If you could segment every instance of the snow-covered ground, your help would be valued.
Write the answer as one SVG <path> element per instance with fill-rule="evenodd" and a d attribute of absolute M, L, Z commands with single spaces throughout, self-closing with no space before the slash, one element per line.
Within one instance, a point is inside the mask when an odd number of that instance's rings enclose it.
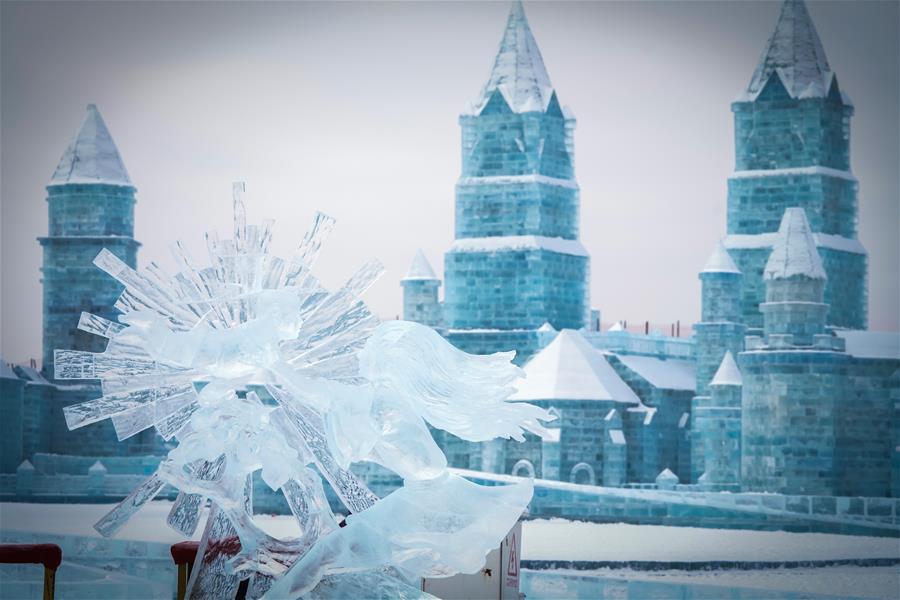
<path fill-rule="evenodd" d="M 825 534 L 730 530 L 576 522 L 559 519 L 525 521 L 523 525 L 522 558 L 527 560 L 592 561 L 700 561 L 728 561 L 769 562 L 853 559 L 900 559 L 899 539 Z M 674 585 L 671 590 L 680 594 L 687 588 L 677 586 L 714 586 L 851 597 L 882 598 L 900 598 L 900 567 L 862 567 L 841 565 L 817 568 L 695 571 L 641 571 L 629 569 L 603 569 L 591 571 L 558 571 L 535 573 L 550 590 L 555 589 L 552 576 L 570 574 L 576 579 L 591 576 L 626 582 L 651 582 Z M 92 525 L 110 509 L 111 505 L 78 505 L 2 503 L 0 507 L 0 531 L 18 531 L 97 538 Z M 172 503 L 161 501 L 147 505 L 116 535 L 116 539 L 170 544 L 184 539 L 164 523 Z M 261 526 L 274 535 L 291 536 L 298 532 L 292 516 L 257 516 Z M 580 581 L 575 587 L 591 587 L 590 581 Z M 194 539 L 198 539 L 202 531 L 203 518 Z M 532 592 L 542 585 L 535 581 Z M 573 587 L 565 584 L 559 591 Z"/>
<path fill-rule="evenodd" d="M 775 531 L 730 530 L 642 525 L 589 523 L 556 519 L 525 521 L 523 529 L 523 559 L 536 560 L 611 561 L 761 561 L 767 562 L 881 558 L 900 559 L 900 540 L 892 538 L 853 536 L 816 533 L 794 533 Z"/>
<path fill-rule="evenodd" d="M 768 531 L 729 530 L 642 525 L 590 523 L 557 519 L 542 519 L 523 522 L 522 558 L 529 560 L 623 561 L 762 561 L 772 562 L 845 559 L 890 558 L 900 559 L 900 539 L 890 538 Z M 110 505 L 2 503 L 0 507 L 0 528 L 63 535 L 100 537 L 91 525 L 111 509 Z M 152 502 L 137 513 L 115 537 L 119 539 L 174 543 L 185 538 L 164 524 L 172 502 Z M 282 537 L 296 535 L 298 531 L 293 517 L 261 515 L 256 517 L 261 526 L 270 533 Z M 198 540 L 203 528 L 199 526 L 193 537 Z"/>

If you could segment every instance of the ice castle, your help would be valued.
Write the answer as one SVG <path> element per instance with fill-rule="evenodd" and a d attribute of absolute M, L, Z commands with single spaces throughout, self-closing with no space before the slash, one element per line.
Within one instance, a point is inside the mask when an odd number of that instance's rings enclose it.
<path fill-rule="evenodd" d="M 637 335 L 618 325 L 600 332 L 589 305 L 589 256 L 579 241 L 579 191 L 574 175 L 573 114 L 561 106 L 520 3 L 513 5 L 488 82 L 460 117 L 463 151 L 462 172 L 456 187 L 456 238 L 445 257 L 445 281 L 439 281 L 425 256 L 418 252 L 402 281 L 404 318 L 431 326 L 460 348 L 477 354 L 514 349 L 528 377 L 519 383 L 515 400 L 536 403 L 559 416 L 548 438 L 528 437 L 524 445 L 495 441 L 477 445 L 434 431 L 453 467 L 601 486 L 699 491 L 766 492 L 792 495 L 900 497 L 900 336 L 866 331 L 866 252 L 856 236 L 857 182 L 850 170 L 848 141 L 852 104 L 838 86 L 804 3 L 787 1 L 747 88 L 735 100 L 736 169 L 728 182 L 728 230 L 701 271 L 701 314 L 691 339 L 659 334 Z M 4 497 L 121 497 L 132 489 L 138 476 L 151 473 L 166 449 L 150 429 L 121 443 L 107 421 L 69 432 L 61 408 L 96 396 L 96 382 L 54 382 L 53 349 L 98 350 L 95 337 L 77 331 L 81 311 L 114 318 L 120 286 L 90 262 L 103 246 L 134 267 L 139 244 L 133 239 L 135 188 L 97 107 L 92 106 L 48 184 L 49 232 L 43 239 L 44 370 L 0 362 L 3 419 L 0 423 L 0 494 Z M 553 507 L 561 515 L 576 514 L 590 504 L 574 502 Z"/>
<path fill-rule="evenodd" d="M 463 167 L 456 194 L 456 240 L 445 256 L 445 301 L 439 302 L 440 282 L 420 251 L 403 281 L 404 317 L 434 326 L 456 345 L 472 353 L 515 349 L 527 374 L 514 398 L 547 407 L 559 415 L 557 435 L 518 446 L 503 443 L 457 449 L 457 466 L 606 486 L 679 486 L 683 489 L 872 496 L 900 495 L 900 425 L 900 342 L 897 335 L 866 332 L 867 253 L 857 238 L 857 181 L 849 165 L 850 101 L 840 88 L 804 2 L 787 0 L 748 85 L 732 105 L 736 145 L 735 170 L 728 182 L 727 232 L 700 273 L 703 307 L 691 341 L 631 334 L 617 326 L 605 333 L 589 328 L 588 257 L 578 239 L 578 189 L 573 176 L 573 116 L 560 107 L 520 3 L 513 5 L 491 75 L 476 102 L 461 115 Z"/>

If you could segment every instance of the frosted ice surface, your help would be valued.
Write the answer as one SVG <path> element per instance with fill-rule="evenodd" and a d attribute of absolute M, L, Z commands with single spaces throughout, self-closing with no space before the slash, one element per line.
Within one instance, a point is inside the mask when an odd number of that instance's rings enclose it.
<path fill-rule="evenodd" d="M 553 88 L 538 47 L 529 26 L 521 2 L 516 1 L 513 4 L 490 77 L 482 90 L 480 97 L 471 110 L 471 114 L 479 114 L 489 101 L 493 92 L 499 90 L 507 104 L 515 112 L 545 111 L 553 95 Z"/>
<path fill-rule="evenodd" d="M 187 536 L 192 536 L 199 522 L 200 512 L 204 500 L 203 495 L 180 492 L 177 497 L 171 509 L 167 518 L 167 524 L 175 530 Z"/>
<path fill-rule="evenodd" d="M 524 367 L 526 377 L 517 384 L 518 391 L 511 397 L 515 400 L 609 400 L 631 404 L 640 404 L 640 399 L 618 375 L 602 353 L 591 345 L 579 331 L 565 329 L 561 331 L 554 340 L 530 360 Z"/>
<path fill-rule="evenodd" d="M 774 241 L 773 249 L 764 269 L 764 279 L 768 280 L 777 279 L 785 279 L 796 276 L 803 276 L 812 279 L 826 279 L 826 274 L 811 231 L 804 209 L 797 207 L 792 207 L 785 210 L 780 226 Z"/>
<path fill-rule="evenodd" d="M 721 241 L 719 241 L 711 255 L 704 266 L 702 272 L 720 272 L 739 273 L 741 272 L 736 265 Z"/>
<path fill-rule="evenodd" d="M 95 104 L 89 104 L 85 116 L 77 133 L 65 151 L 48 185 L 83 184 L 102 184 L 124 186 L 133 186 L 118 150 Z"/>
<path fill-rule="evenodd" d="M 718 369 L 709 385 L 742 385 L 742 375 L 734 358 L 730 351 L 726 351 Z"/>
<path fill-rule="evenodd" d="M 535 250 L 543 250 L 563 254 L 587 257 L 588 253 L 580 241 L 560 238 L 530 235 L 523 235 L 519 236 L 497 236 L 474 238 L 461 238 L 454 241 L 450 248 L 450 252 L 485 252 Z"/>
<path fill-rule="evenodd" d="M 443 429 L 465 440 L 522 439 L 525 431 L 547 435 L 541 422 L 553 419 L 543 408 L 508 400 L 522 371 L 511 363 L 511 352 L 479 357 L 461 352 L 427 326 L 399 321 L 380 324 L 360 297 L 384 270 L 379 261 L 367 261 L 338 291 L 328 292 L 310 270 L 335 222 L 319 213 L 293 257 L 287 262 L 268 253 L 273 223 L 248 224 L 242 183 L 233 187 L 234 229 L 231 240 L 207 233 L 210 266 L 200 266 L 180 242 L 171 247 L 180 271 L 172 277 L 153 264 L 138 272 L 104 249 L 94 263 L 126 287 L 116 305 L 122 313 L 117 322 L 85 313 L 79 327 L 109 340 L 105 352 L 56 351 L 56 376 L 61 379 L 99 379 L 103 396 L 64 408 L 67 423 L 72 429 L 110 418 L 120 440 L 151 427 L 166 440 L 178 441 L 156 472 L 95 526 L 103 535 L 112 535 L 167 483 L 180 490 L 166 523 L 187 536 L 197 528 L 205 498 L 212 504 L 188 590 L 190 598 L 233 598 L 240 580 L 250 578 L 248 597 L 341 593 L 361 589 L 385 597 L 426 597 L 397 574 L 440 576 L 477 571 L 525 508 L 533 493 L 529 484 L 485 488 L 451 474 L 427 426 Z M 300 537 L 281 539 L 267 534 L 253 519 L 251 476 L 256 472 L 269 487 L 282 492 L 300 526 Z M 362 461 L 377 463 L 404 478 L 404 487 L 381 500 L 348 468 Z M 346 528 L 340 529 L 325 496 L 323 477 L 352 514 Z M 266 402 L 248 388 L 251 383 L 265 387 Z"/>
<path fill-rule="evenodd" d="M 828 93 L 833 74 L 827 60 L 822 44 L 803 0 L 787 0 L 783 5 L 775 28 L 760 59 L 747 90 L 747 94 L 753 99 L 762 89 L 774 72 L 781 78 L 789 94 L 794 98 L 823 97 Z"/>
<path fill-rule="evenodd" d="M 426 257 L 420 248 L 416 253 L 410 266 L 402 281 L 414 280 L 436 280 L 438 279 Z"/>
<path fill-rule="evenodd" d="M 95 524 L 94 528 L 104 537 L 109 537 L 113 535 L 145 504 L 154 498 L 166 484 L 156 473 L 146 479 L 115 507 Z"/>

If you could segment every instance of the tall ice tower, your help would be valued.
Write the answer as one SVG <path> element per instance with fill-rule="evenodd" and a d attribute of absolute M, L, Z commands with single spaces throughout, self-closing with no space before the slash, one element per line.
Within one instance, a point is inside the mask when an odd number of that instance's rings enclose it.
<path fill-rule="evenodd" d="M 103 350 L 104 342 L 101 338 L 76 329 L 83 310 L 115 320 L 117 313 L 113 307 L 122 290 L 118 283 L 91 263 L 102 248 L 107 248 L 131 267 L 135 267 L 138 244 L 133 238 L 135 191 L 116 146 L 96 106 L 91 103 L 76 135 L 64 153 L 48 185 L 49 231 L 46 237 L 39 238 L 43 251 L 42 281 L 43 285 L 43 371 L 48 376 L 53 377 L 53 354 L 55 349 L 75 349 L 98 352 Z"/>
<path fill-rule="evenodd" d="M 462 173 L 456 187 L 455 242 L 445 256 L 445 289 L 444 320 L 449 341 L 472 354 L 516 349 L 519 365 L 540 347 L 538 329 L 547 322 L 556 329 L 584 327 L 589 311 L 588 289 L 589 255 L 578 240 L 579 196 L 573 168 L 573 117 L 561 108 L 520 2 L 514 2 L 491 74 L 478 99 L 459 117 L 462 130 Z"/>
<path fill-rule="evenodd" d="M 804 208 L 827 275 L 823 301 L 830 305 L 828 325 L 863 330 L 867 324 L 867 274 L 866 251 L 857 239 L 857 180 L 850 170 L 849 149 L 850 121 L 854 106 L 840 89 L 803 0 L 786 0 L 782 6 L 778 21 L 746 90 L 732 105 L 735 130 L 736 168 L 728 183 L 728 235 L 724 243 L 744 276 L 742 287 L 743 322 L 757 334 L 763 325 L 759 304 L 766 301 L 763 271 L 786 207 Z"/>

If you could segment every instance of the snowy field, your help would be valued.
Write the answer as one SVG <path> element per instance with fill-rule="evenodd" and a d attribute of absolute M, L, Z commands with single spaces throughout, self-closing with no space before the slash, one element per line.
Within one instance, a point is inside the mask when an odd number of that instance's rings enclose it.
<path fill-rule="evenodd" d="M 723 561 L 774 562 L 855 559 L 900 559 L 900 540 L 892 538 L 846 536 L 830 534 L 774 532 L 587 523 L 550 519 L 527 521 L 523 524 L 522 556 L 523 560 L 692 562 Z M 605 589 L 612 589 L 621 581 L 621 590 L 642 582 L 658 583 L 683 597 L 703 596 L 689 592 L 696 586 L 712 586 L 798 594 L 802 597 L 830 596 L 864 598 L 900 598 L 900 567 L 864 567 L 840 565 L 817 568 L 689 571 L 675 570 L 648 571 L 628 569 L 531 571 L 531 599 L 597 597 L 591 591 L 595 581 L 604 581 Z M 76 505 L 0 503 L 0 530 L 98 538 L 91 525 L 110 509 L 111 505 Z M 165 519 L 171 506 L 171 502 L 152 502 L 137 514 L 117 535 L 116 539 L 170 544 L 185 539 L 165 525 Z M 290 536 L 298 532 L 291 516 L 258 516 L 261 526 L 273 535 Z M 557 576 L 573 578 L 567 583 L 561 583 Z M 193 539 L 200 539 L 202 521 Z M 624 597 L 641 597 L 633 592 Z"/>
<path fill-rule="evenodd" d="M 523 560 L 611 561 L 757 561 L 767 562 L 886 558 L 900 559 L 900 540 L 892 538 L 853 536 L 816 533 L 795 533 L 771 531 L 728 530 L 644 525 L 588 523 L 558 519 L 526 521 L 523 527 Z"/>

